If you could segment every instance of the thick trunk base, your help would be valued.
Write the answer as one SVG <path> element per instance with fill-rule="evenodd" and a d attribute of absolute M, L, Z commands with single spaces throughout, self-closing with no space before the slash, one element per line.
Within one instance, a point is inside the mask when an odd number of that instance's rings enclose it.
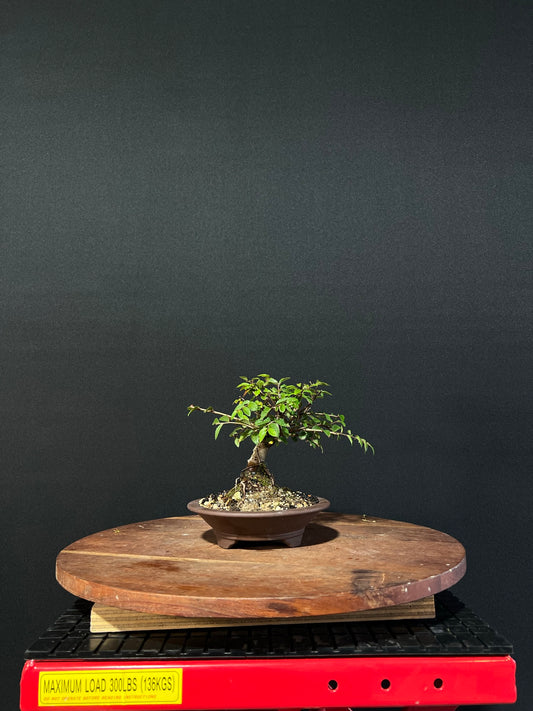
<path fill-rule="evenodd" d="M 200 499 L 200 503 L 203 507 L 215 510 L 250 512 L 277 511 L 304 508 L 315 505 L 318 501 L 318 497 L 275 485 L 274 478 L 265 463 L 269 447 L 262 442 L 255 446 L 246 466 L 241 472 L 233 487 L 229 490 Z"/>

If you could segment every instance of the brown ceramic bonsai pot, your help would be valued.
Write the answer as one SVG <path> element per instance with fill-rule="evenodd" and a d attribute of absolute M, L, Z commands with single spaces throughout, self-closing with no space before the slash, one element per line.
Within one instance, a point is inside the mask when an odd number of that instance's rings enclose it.
<path fill-rule="evenodd" d="M 223 548 L 229 548 L 238 541 L 279 541 L 290 547 L 296 547 L 301 545 L 304 529 L 316 516 L 320 512 L 328 508 L 330 503 L 326 498 L 319 498 L 317 503 L 308 507 L 271 511 L 249 512 L 217 510 L 206 508 L 199 504 L 200 499 L 189 502 L 187 508 L 192 512 L 201 516 L 214 531 L 219 546 Z"/>

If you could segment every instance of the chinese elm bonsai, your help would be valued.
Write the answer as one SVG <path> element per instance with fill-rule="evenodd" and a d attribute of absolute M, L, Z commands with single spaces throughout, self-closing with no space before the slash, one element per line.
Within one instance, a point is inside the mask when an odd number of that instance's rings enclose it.
<path fill-rule="evenodd" d="M 291 441 L 302 441 L 314 448 L 322 449 L 322 437 L 348 440 L 349 444 L 358 443 L 365 451 L 374 449 L 367 441 L 347 428 L 344 415 L 321 412 L 314 409 L 315 403 L 329 393 L 325 388 L 327 383 L 320 381 L 305 383 L 288 384 L 288 378 L 275 379 L 266 373 L 252 378 L 241 377 L 242 382 L 237 386 L 241 393 L 234 403 L 235 407 L 231 413 L 219 412 L 212 407 L 188 406 L 189 413 L 197 411 L 214 414 L 215 440 L 223 427 L 228 426 L 232 428 L 229 434 L 237 447 L 248 437 L 254 445 L 252 453 L 232 488 L 219 494 L 212 494 L 198 502 L 205 508 L 232 511 L 267 511 L 300 508 L 316 504 L 319 498 L 277 486 L 266 464 L 267 453 L 271 447 Z"/>

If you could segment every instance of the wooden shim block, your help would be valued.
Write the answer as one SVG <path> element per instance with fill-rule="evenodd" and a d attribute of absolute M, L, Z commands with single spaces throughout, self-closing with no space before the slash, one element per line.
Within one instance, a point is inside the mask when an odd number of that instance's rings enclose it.
<path fill-rule="evenodd" d="M 131 611 L 96 603 L 92 606 L 90 621 L 90 632 L 122 632 L 152 630 L 207 628 L 268 625 L 278 624 L 299 624 L 323 622 L 339 622 L 368 621 L 433 618 L 435 614 L 434 597 L 430 596 L 419 600 L 393 606 L 332 615 L 323 615 L 307 617 L 280 618 L 197 618 L 172 616 Z"/>

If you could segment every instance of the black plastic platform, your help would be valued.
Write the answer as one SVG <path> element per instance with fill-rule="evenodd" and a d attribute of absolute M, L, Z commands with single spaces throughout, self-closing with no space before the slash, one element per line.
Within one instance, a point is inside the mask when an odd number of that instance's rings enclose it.
<path fill-rule="evenodd" d="M 428 620 L 414 620 L 367 622 L 295 624 L 145 632 L 111 633 L 91 633 L 89 629 L 91 603 L 78 598 L 26 651 L 25 659 L 82 660 L 170 659 L 175 657 L 194 659 L 221 659 L 354 656 L 458 656 L 511 655 L 512 644 L 490 627 L 449 592 L 445 591 L 435 596 L 436 618 Z"/>

